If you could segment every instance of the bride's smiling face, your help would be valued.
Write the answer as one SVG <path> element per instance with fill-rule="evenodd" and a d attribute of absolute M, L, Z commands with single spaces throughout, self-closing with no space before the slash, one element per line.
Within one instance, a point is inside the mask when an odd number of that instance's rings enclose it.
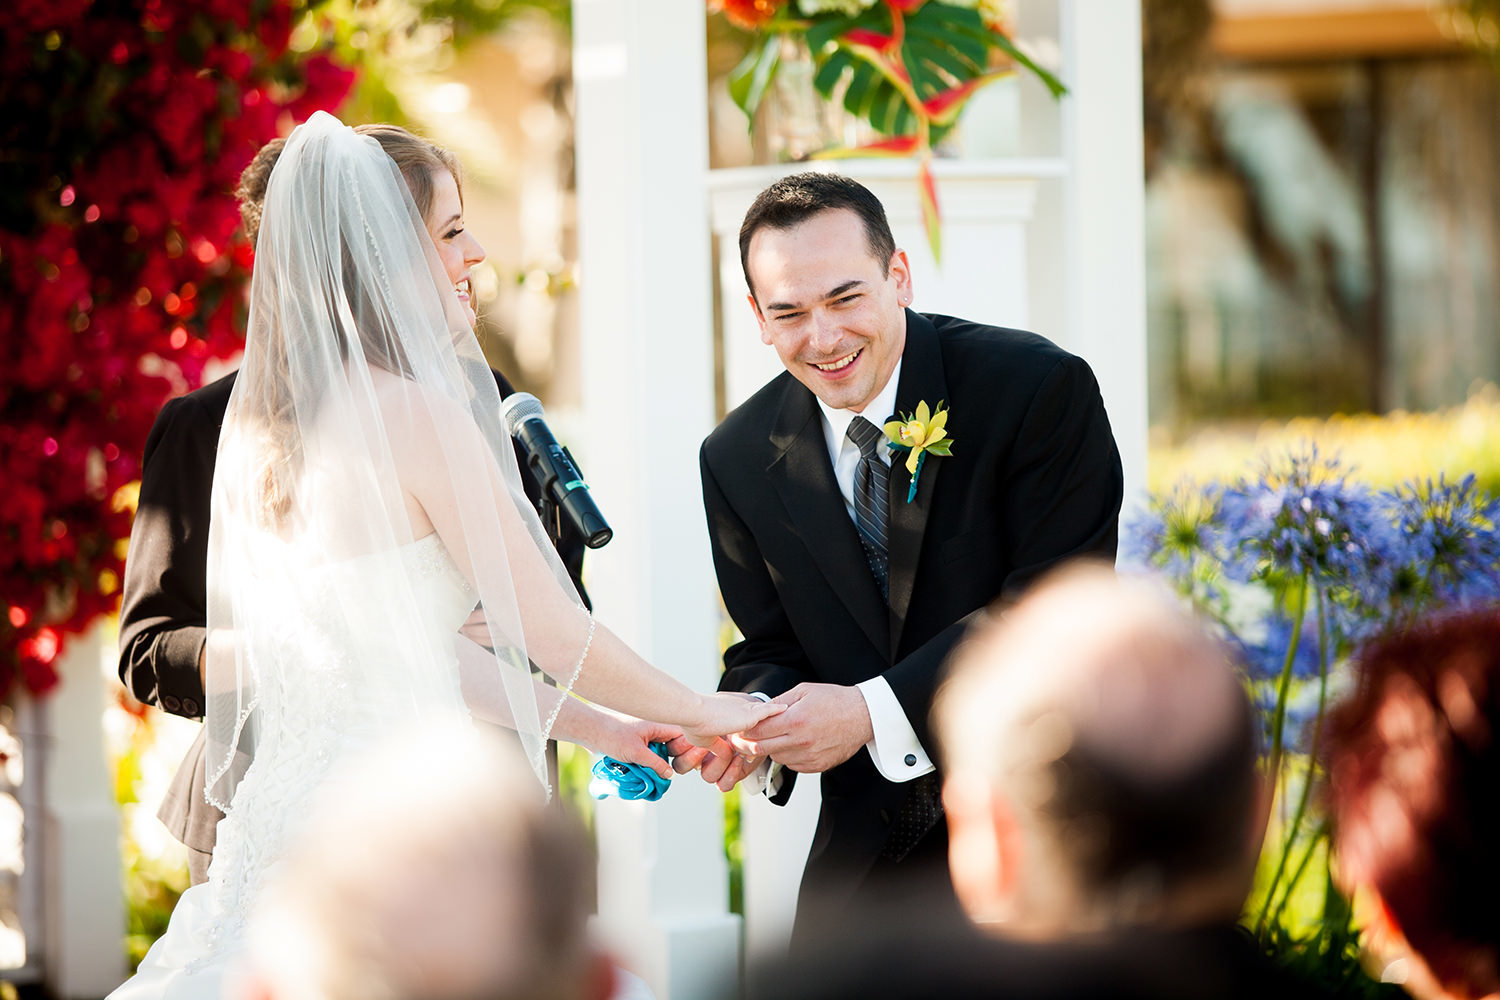
<path fill-rule="evenodd" d="M 432 172 L 433 196 L 426 223 L 447 275 L 453 286 L 468 322 L 473 327 L 477 318 L 472 299 L 471 276 L 472 268 L 482 262 L 486 256 L 484 248 L 466 228 L 463 218 L 463 205 L 456 182 L 448 170 L 436 170 Z"/>

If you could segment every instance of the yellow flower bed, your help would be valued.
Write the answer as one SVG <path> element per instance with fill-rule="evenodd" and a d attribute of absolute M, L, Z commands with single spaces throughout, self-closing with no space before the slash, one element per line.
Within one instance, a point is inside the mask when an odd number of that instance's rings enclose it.
<path fill-rule="evenodd" d="M 1297 418 L 1287 422 L 1269 421 L 1257 427 L 1213 427 L 1200 430 L 1181 443 L 1152 440 L 1148 478 L 1151 492 L 1161 492 L 1182 481 L 1227 481 L 1256 472 L 1261 456 L 1283 454 L 1312 442 L 1323 454 L 1340 456 L 1343 466 L 1361 481 L 1377 487 L 1392 486 L 1413 478 L 1436 478 L 1443 473 L 1452 481 L 1474 472 L 1481 488 L 1491 494 L 1500 493 L 1500 388 L 1486 384 L 1460 406 L 1427 413 L 1396 412 L 1389 415 L 1336 415 L 1327 419 Z"/>

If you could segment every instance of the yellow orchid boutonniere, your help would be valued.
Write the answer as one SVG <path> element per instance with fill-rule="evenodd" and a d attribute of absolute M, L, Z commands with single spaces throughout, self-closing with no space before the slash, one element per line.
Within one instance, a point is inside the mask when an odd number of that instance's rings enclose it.
<path fill-rule="evenodd" d="M 948 412 L 940 400 L 934 412 L 924 400 L 919 402 L 915 412 L 886 422 L 883 429 L 888 439 L 888 447 L 894 452 L 907 452 L 906 467 L 911 476 L 907 502 L 913 502 L 917 491 L 920 472 L 928 454 L 951 456 L 952 439 L 948 437 L 946 427 Z"/>

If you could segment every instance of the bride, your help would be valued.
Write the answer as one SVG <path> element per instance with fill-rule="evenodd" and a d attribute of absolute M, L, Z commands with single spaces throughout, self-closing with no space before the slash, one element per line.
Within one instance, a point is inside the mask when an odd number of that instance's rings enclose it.
<path fill-rule="evenodd" d="M 182 894 L 165 934 L 114 997 L 217 998 L 224 969 L 241 952 L 244 917 L 335 763 L 372 750 L 394 726 L 426 722 L 466 725 L 472 716 L 512 730 L 545 788 L 545 742 L 572 692 L 624 713 L 678 726 L 700 746 L 749 727 L 782 709 L 738 696 L 698 694 L 645 662 L 583 609 L 522 490 L 509 439 L 500 422 L 498 390 L 426 227 L 394 162 L 372 140 L 320 112 L 290 135 L 266 190 L 253 273 L 245 355 L 224 419 L 213 487 L 208 560 L 208 638 L 205 651 L 207 797 L 225 811 L 207 882 Z M 530 663 L 549 674 L 556 688 L 535 681 Z"/>

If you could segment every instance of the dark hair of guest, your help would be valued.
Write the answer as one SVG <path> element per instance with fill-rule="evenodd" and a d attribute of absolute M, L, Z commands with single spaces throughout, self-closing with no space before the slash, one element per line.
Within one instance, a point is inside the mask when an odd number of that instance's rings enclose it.
<path fill-rule="evenodd" d="M 1377 890 L 1396 926 L 1444 988 L 1460 996 L 1484 996 L 1500 989 L 1500 800 L 1500 606 L 1481 610 L 1445 615 L 1379 639 L 1358 654 L 1356 688 L 1328 717 L 1324 752 L 1336 855 L 1347 881 Z"/>
<path fill-rule="evenodd" d="M 1084 733 L 1049 768 L 1054 794 L 1040 807 L 1057 832 L 1057 843 L 1083 884 L 1095 890 L 1127 897 L 1140 891 L 1176 892 L 1199 880 L 1246 868 L 1247 840 L 1256 827 L 1258 738 L 1252 708 L 1243 696 L 1216 739 L 1171 775 L 1143 774 L 1115 751 L 1097 748 Z"/>

